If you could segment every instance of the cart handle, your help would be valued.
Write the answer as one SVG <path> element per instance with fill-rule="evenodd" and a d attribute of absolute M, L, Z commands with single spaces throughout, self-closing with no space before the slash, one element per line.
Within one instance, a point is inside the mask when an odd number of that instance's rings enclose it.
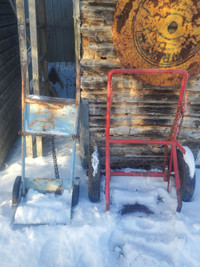
<path fill-rule="evenodd" d="M 115 74 L 178 74 L 183 76 L 183 78 L 181 84 L 181 89 L 179 98 L 178 105 L 181 105 L 182 104 L 186 86 L 188 78 L 188 74 L 187 71 L 179 69 L 113 69 L 108 73 L 107 86 L 107 96 L 109 101 L 110 99 L 110 104 L 112 101 L 112 94 L 113 92 L 111 84 L 112 76 Z"/>

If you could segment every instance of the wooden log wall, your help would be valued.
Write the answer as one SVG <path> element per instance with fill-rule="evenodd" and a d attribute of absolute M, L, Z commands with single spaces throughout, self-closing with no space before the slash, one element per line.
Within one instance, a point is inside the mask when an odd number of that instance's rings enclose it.
<path fill-rule="evenodd" d="M 102 165 L 105 161 L 105 137 L 106 115 L 106 93 L 107 75 L 109 71 L 114 68 L 123 68 L 119 60 L 116 55 L 112 39 L 112 24 L 117 0 L 80 0 L 81 28 L 81 36 L 82 40 L 81 47 L 81 97 L 89 100 L 90 141 L 90 145 L 96 145 L 100 148 L 100 152 L 102 157 Z M 112 109 L 111 132 L 114 136 L 139 138 L 152 139 L 167 137 L 169 133 L 170 126 L 173 121 L 179 90 L 177 86 L 162 88 L 164 87 L 153 87 L 149 85 L 145 85 L 131 77 L 116 76 L 113 83 L 114 93 Z M 160 165 L 162 163 L 163 147 L 114 145 L 111 150 L 111 163 L 113 167 L 126 167 L 124 166 L 137 167 L 146 166 L 147 168 Z M 190 147 L 196 156 L 200 139 L 199 131 L 200 125 L 200 74 L 192 80 L 190 80 L 187 87 L 188 91 L 188 103 L 184 121 L 180 135 L 180 139 L 181 143 Z"/>
<path fill-rule="evenodd" d="M 0 166 L 1 166 L 17 134 L 19 128 L 20 118 L 20 85 L 21 81 L 20 74 L 20 63 L 18 42 L 18 38 L 17 23 L 16 16 L 8 0 L 0 0 L 0 121 L 1 125 L 0 130 Z"/>

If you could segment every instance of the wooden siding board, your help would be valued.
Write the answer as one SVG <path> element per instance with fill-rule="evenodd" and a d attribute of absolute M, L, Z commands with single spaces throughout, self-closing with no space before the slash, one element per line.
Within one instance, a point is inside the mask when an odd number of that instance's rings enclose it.
<path fill-rule="evenodd" d="M 82 55 L 80 60 L 82 77 L 81 78 L 81 96 L 89 100 L 90 134 L 90 145 L 98 144 L 103 158 L 104 157 L 105 149 L 106 106 L 107 98 L 107 76 L 109 71 L 114 68 L 123 68 L 115 52 L 114 46 L 112 42 L 112 18 L 114 13 L 117 0 L 80 0 L 81 18 Z M 114 90 L 112 110 L 114 114 L 112 120 L 111 134 L 126 137 L 153 139 L 166 137 L 169 131 L 169 126 L 173 120 L 179 93 L 179 89 L 176 87 L 168 88 L 154 87 L 135 81 L 118 77 L 113 83 Z M 194 152 L 200 142 L 199 128 L 200 124 L 200 74 L 189 80 L 187 85 L 188 95 L 187 105 L 182 130 L 180 134 L 180 139 L 183 144 L 189 144 Z M 124 147 L 115 149 L 115 157 L 111 157 L 111 161 L 113 165 L 124 166 L 124 162 L 132 164 L 130 159 L 124 160 L 117 156 L 117 152 L 130 155 L 127 146 L 123 145 Z M 133 154 L 140 155 L 140 151 L 134 150 Z M 135 163 L 144 161 L 141 156 Z M 102 158 L 103 162 L 106 159 Z"/>
<path fill-rule="evenodd" d="M 18 122 L 15 122 L 15 120 L 12 124 L 12 128 L 7 134 L 7 135 L 1 138 L 0 149 L 1 150 L 0 153 L 0 165 L 1 167 L 3 163 L 7 154 L 9 151 L 9 150 L 13 143 L 17 135 L 17 131 L 19 126 Z"/>
<path fill-rule="evenodd" d="M 16 102 L 17 106 L 18 106 L 19 103 L 17 103 L 17 96 L 20 96 L 19 92 L 20 84 L 19 76 L 17 74 L 16 77 L 13 79 L 8 88 L 11 90 L 5 90 L 5 91 L 1 93 L 1 99 L 3 102 L 3 104 L 0 110 L 0 114 L 1 118 L 5 117 L 7 113 L 7 108 L 9 105 L 9 109 L 10 108 L 9 104 L 12 103 L 12 104 Z M 20 105 L 19 106 L 20 108 Z"/>
<path fill-rule="evenodd" d="M 17 35 L 14 35 L 6 39 L 0 41 L 0 53 L 1 53 L 14 46 L 17 46 L 18 44 L 18 40 Z"/>
<path fill-rule="evenodd" d="M 14 46 L 7 50 L 2 53 L 0 53 L 0 66 L 4 65 L 9 60 L 13 57 L 15 57 L 17 54 L 19 58 L 19 51 L 18 46 Z"/>
<path fill-rule="evenodd" d="M 13 25 L 9 25 L 8 27 L 0 28 L 0 41 L 1 41 L 10 37 L 10 36 L 17 35 L 18 31 L 17 33 L 17 28 L 15 24 Z"/>
<path fill-rule="evenodd" d="M 3 15 L 7 15 L 5 16 L 10 15 L 14 14 L 13 13 L 12 9 L 11 11 L 9 7 L 5 7 L 5 8 L 0 5 L 0 15 L 2 16 Z"/>
<path fill-rule="evenodd" d="M 70 62 L 74 62 L 74 34 L 73 13 L 73 9 L 72 0 L 52 0 L 48 1 L 46 0 L 46 15 L 47 13 L 46 21 L 47 25 L 46 27 L 47 33 L 48 57 L 48 61 L 53 62 L 59 62 L 63 61 Z"/>
<path fill-rule="evenodd" d="M 0 132 L 0 166 L 1 166 L 16 136 L 20 121 L 19 117 L 20 113 L 20 69 L 18 40 L 17 23 L 16 16 L 11 8 L 10 3 L 6 0 L 1 0 L 0 7 L 0 104 L 0 119 L 1 123 Z"/>
<path fill-rule="evenodd" d="M 13 78 L 17 73 L 19 76 L 20 70 L 20 64 L 18 63 L 19 64 L 15 66 L 4 78 L 0 80 L 0 94 L 5 90 L 7 89 L 9 85 Z"/>
<path fill-rule="evenodd" d="M 17 64 L 19 63 L 19 54 L 16 54 L 16 55 L 7 61 L 6 64 L 2 65 L 0 68 L 0 80 L 4 78 L 2 77 L 5 77 L 16 65 Z"/>
<path fill-rule="evenodd" d="M 13 14 L 8 14 L 4 15 L 1 15 L 0 18 L 0 24 L 2 28 L 4 26 L 16 24 L 16 18 L 17 17 L 13 16 Z"/>
<path fill-rule="evenodd" d="M 0 117 L 1 121 L 0 134 L 2 137 L 4 133 L 8 131 L 10 131 L 10 124 L 13 124 L 14 121 L 18 121 L 19 117 L 19 109 L 17 109 L 16 105 L 12 105 L 9 110 L 5 119 L 1 118 Z M 16 102 L 18 102 L 17 100 Z M 19 98 L 18 99 L 19 101 Z"/>

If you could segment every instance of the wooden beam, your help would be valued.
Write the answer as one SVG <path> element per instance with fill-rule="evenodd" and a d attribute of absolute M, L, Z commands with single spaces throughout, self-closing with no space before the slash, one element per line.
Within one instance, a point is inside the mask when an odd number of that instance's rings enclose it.
<path fill-rule="evenodd" d="M 38 44 L 37 27 L 37 23 L 36 4 L 36 0 L 29 0 L 29 12 L 30 32 L 31 51 L 32 59 L 32 63 L 33 89 L 33 93 L 37 95 L 40 95 L 39 82 L 39 73 L 38 54 Z M 36 152 L 37 156 L 42 156 L 42 137 L 36 137 Z"/>
<path fill-rule="evenodd" d="M 19 41 L 20 53 L 21 71 L 26 61 L 27 63 L 28 58 L 27 51 L 27 45 L 26 26 L 25 9 L 25 5 L 24 0 L 16 0 L 17 19 L 18 23 L 18 31 Z M 26 139 L 26 148 L 27 148 L 26 152 L 26 156 L 29 157 L 33 157 L 33 145 L 32 138 L 31 136 L 27 136 Z M 27 71 L 26 81 L 27 79 L 26 86 L 26 94 L 29 94 L 29 78 L 28 73 Z M 21 76 L 23 75 L 22 70 L 21 72 Z"/>
<path fill-rule="evenodd" d="M 34 0 L 29 0 L 29 13 L 30 31 L 31 50 L 32 60 L 32 64 L 33 82 L 33 90 L 34 94 L 38 95 L 40 94 L 39 85 L 39 74 L 38 55 L 38 45 L 37 26 L 37 22 L 36 5 L 36 1 Z"/>

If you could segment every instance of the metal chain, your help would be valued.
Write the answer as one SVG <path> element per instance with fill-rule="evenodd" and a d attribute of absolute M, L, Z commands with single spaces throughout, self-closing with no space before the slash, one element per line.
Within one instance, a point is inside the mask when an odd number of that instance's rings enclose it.
<path fill-rule="evenodd" d="M 177 134 L 177 138 L 178 140 L 181 129 L 184 117 L 184 114 L 183 105 L 179 105 L 181 106 L 178 106 L 174 120 L 170 130 L 169 134 L 167 138 L 167 140 L 171 140 L 173 136 L 175 131 L 176 131 L 176 127 L 178 127 L 179 126 Z M 163 171 L 165 167 L 166 166 L 168 153 L 169 149 L 168 145 L 165 145 L 164 150 L 164 158 Z M 177 120 L 181 122 L 179 123 L 177 123 Z"/>
<path fill-rule="evenodd" d="M 179 115 L 181 116 L 180 119 L 179 127 L 177 135 L 177 139 L 179 139 L 179 136 L 181 131 L 184 118 L 185 113 L 185 109 L 181 108 L 180 111 L 181 114 Z"/>
<path fill-rule="evenodd" d="M 51 147 L 52 151 L 52 155 L 54 167 L 55 177 L 56 179 L 60 179 L 60 177 L 58 167 L 56 152 L 55 148 L 54 137 L 52 137 L 54 136 L 50 137 Z"/>
<path fill-rule="evenodd" d="M 177 109 L 176 115 L 174 119 L 173 123 L 168 136 L 167 140 L 171 140 L 177 127 L 179 127 L 178 129 L 177 138 L 177 140 L 179 136 L 178 136 L 180 132 L 182 125 L 184 114 L 183 110 L 183 106 L 181 105 L 179 105 Z M 177 122 L 181 121 L 180 122 L 180 123 Z"/>

